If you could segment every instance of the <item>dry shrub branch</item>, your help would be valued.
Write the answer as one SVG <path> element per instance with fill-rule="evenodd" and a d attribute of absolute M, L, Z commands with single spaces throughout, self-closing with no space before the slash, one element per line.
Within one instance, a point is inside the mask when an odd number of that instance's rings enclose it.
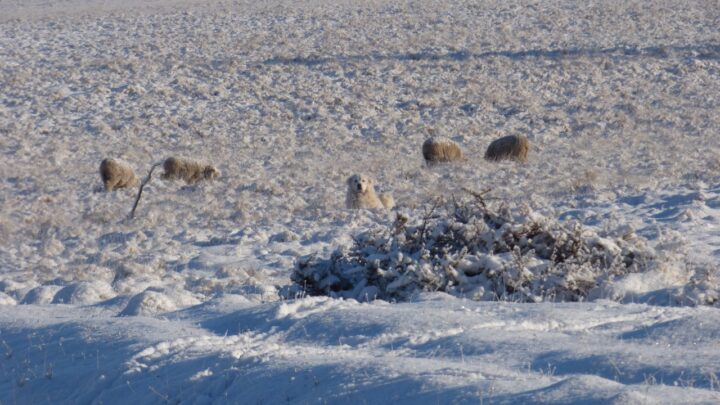
<path fill-rule="evenodd" d="M 653 257 L 642 238 L 602 237 L 596 232 L 575 222 L 564 222 L 546 218 L 527 209 L 512 209 L 502 202 L 488 200 L 488 190 L 477 192 L 466 190 L 472 197 L 433 202 L 421 215 L 398 214 L 394 222 L 378 230 L 368 230 L 354 236 L 354 245 L 348 249 L 337 249 L 327 259 L 310 254 L 297 261 L 292 277 L 294 284 L 287 292 L 289 296 L 300 294 L 325 295 L 363 300 L 379 299 L 390 300 L 405 300 L 422 291 L 440 291 L 477 300 L 507 300 L 527 302 L 584 300 L 592 289 L 620 275 L 644 270 Z"/>

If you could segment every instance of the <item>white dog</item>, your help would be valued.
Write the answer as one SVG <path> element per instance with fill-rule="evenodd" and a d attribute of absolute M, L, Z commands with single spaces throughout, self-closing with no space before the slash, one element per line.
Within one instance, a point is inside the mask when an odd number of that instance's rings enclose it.
<path fill-rule="evenodd" d="M 394 207 L 394 200 L 392 196 L 387 194 L 376 195 L 374 188 L 374 181 L 369 177 L 362 175 L 353 175 L 347 179 L 348 188 L 346 198 L 346 206 L 350 209 L 390 209 Z"/>

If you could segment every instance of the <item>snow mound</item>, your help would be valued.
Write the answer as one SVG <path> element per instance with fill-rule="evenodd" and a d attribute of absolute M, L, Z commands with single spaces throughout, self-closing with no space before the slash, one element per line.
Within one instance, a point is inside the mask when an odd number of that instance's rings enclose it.
<path fill-rule="evenodd" d="M 71 284 L 60 289 L 55 295 L 52 301 L 53 304 L 65 304 L 84 305 L 93 304 L 113 298 L 116 294 L 112 287 L 108 283 L 97 281 L 92 282 L 80 282 Z"/>
<path fill-rule="evenodd" d="M 17 304 L 16 300 L 12 297 L 2 292 L 0 292 L 0 305 L 15 305 Z"/>
<path fill-rule="evenodd" d="M 621 384 L 601 377 L 586 375 L 569 377 L 548 386 L 519 396 L 522 403 L 570 403 L 574 402 L 597 403 L 610 403 L 612 398 L 618 395 L 616 392 L 625 388 Z"/>
<path fill-rule="evenodd" d="M 716 268 L 701 268 L 695 270 L 690 278 L 689 282 L 671 291 L 671 295 L 676 304 L 693 306 L 700 305 L 707 305 L 720 307 L 720 275 Z"/>
<path fill-rule="evenodd" d="M 362 232 L 354 238 L 355 244 L 349 249 L 338 248 L 327 259 L 309 255 L 298 259 L 292 276 L 294 285 L 285 291 L 288 297 L 306 294 L 370 300 L 377 298 L 387 300 L 407 300 L 422 291 L 439 291 L 477 300 L 506 300 L 527 302 L 554 301 L 583 301 L 590 291 L 624 275 L 645 271 L 653 261 L 654 252 L 635 234 L 618 237 L 603 236 L 577 223 L 552 220 L 526 209 L 512 209 L 503 203 L 494 209 L 478 194 L 473 201 L 436 203 L 422 215 L 412 218 L 407 214 L 399 214 L 392 225 Z"/>
<path fill-rule="evenodd" d="M 630 274 L 594 289 L 589 295 L 590 299 L 604 298 L 626 303 L 644 303 L 658 305 L 687 306 L 696 306 L 700 305 L 720 307 L 720 275 L 714 267 L 702 267 L 702 265 L 693 264 L 673 263 L 666 257 L 658 257 L 657 261 L 662 263 L 652 270 L 647 272 Z"/>
<path fill-rule="evenodd" d="M 4 293 L 14 299 L 18 299 L 24 295 L 30 290 L 38 284 L 33 281 L 22 282 L 9 279 L 5 280 L 0 280 L 0 292 Z"/>
<path fill-rule="evenodd" d="M 28 292 L 22 300 L 20 304 L 47 304 L 52 303 L 56 295 L 63 287 L 56 285 L 43 285 L 34 288 Z"/>
<path fill-rule="evenodd" d="M 198 304 L 201 302 L 188 293 L 158 288 L 149 288 L 144 291 L 132 297 L 125 308 L 121 311 L 120 316 L 148 316 L 173 311 L 180 308 Z"/>

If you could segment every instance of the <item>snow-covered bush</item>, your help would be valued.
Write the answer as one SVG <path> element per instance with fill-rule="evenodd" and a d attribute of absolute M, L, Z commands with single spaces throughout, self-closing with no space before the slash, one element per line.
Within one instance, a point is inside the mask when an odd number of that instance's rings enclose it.
<path fill-rule="evenodd" d="M 714 266 L 698 266 L 692 269 L 688 282 L 677 288 L 667 291 L 668 300 L 671 304 L 691 306 L 704 305 L 720 307 L 720 271 Z"/>
<path fill-rule="evenodd" d="M 440 291 L 477 300 L 507 300 L 527 302 L 553 301 L 580 301 L 586 298 L 589 291 L 621 275 L 644 270 L 653 259 L 652 251 L 647 248 L 643 239 L 632 233 L 613 238 L 604 236 L 575 222 L 562 222 L 544 217 L 528 209 L 513 209 L 502 203 L 493 208 L 478 193 L 473 200 L 438 202 L 422 214 L 412 218 L 413 212 L 398 213 L 394 223 L 375 230 L 367 230 L 354 237 L 355 243 L 351 248 L 337 249 L 328 259 L 311 255 L 298 258 L 292 277 L 294 284 L 287 292 L 289 297 L 299 294 L 322 295 L 368 300 L 377 298 L 387 300 L 406 300 L 418 291 Z"/>

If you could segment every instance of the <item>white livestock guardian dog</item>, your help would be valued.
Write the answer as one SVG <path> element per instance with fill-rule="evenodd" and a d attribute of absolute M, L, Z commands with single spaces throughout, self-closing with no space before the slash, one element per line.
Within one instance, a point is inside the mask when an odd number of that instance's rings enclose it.
<path fill-rule="evenodd" d="M 347 179 L 348 188 L 346 198 L 346 206 L 350 209 L 391 209 L 394 205 L 394 201 L 393 197 L 387 194 L 383 194 L 377 195 L 374 189 L 374 181 L 366 175 L 353 175 Z"/>

